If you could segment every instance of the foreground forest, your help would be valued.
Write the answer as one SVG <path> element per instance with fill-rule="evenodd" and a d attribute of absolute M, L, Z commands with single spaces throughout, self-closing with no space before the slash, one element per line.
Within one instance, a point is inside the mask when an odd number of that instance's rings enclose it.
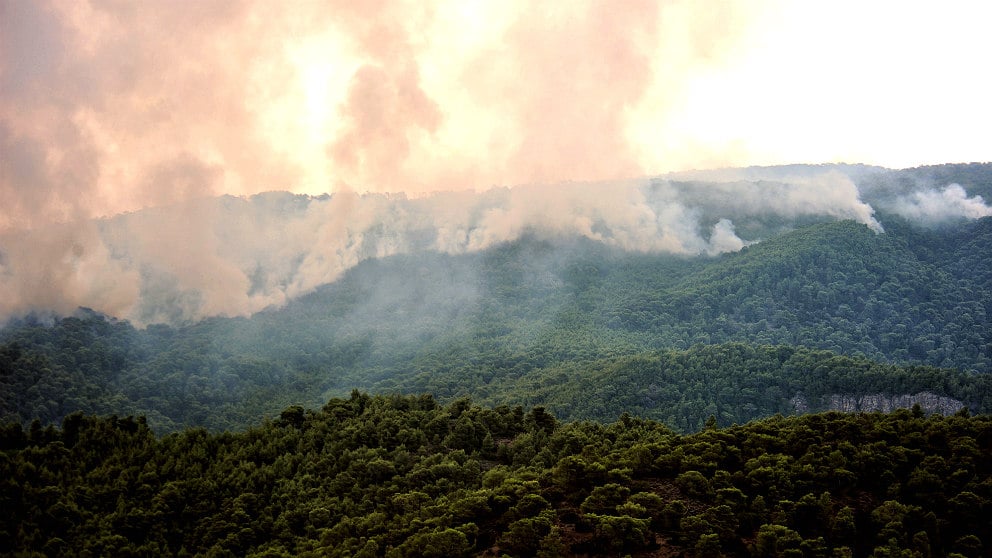
<path fill-rule="evenodd" d="M 661 424 L 624 415 L 615 423 L 561 422 L 541 407 L 480 407 L 463 398 L 442 407 L 429 396 L 371 396 L 356 392 L 346 399 L 332 399 L 318 412 L 290 406 L 274 420 L 241 432 L 213 434 L 196 428 L 156 437 L 143 418 L 101 418 L 73 413 L 58 428 L 7 423 L 0 432 L 0 553 L 95 556 L 202 555 L 215 556 L 568 556 L 572 555 L 693 556 L 988 556 L 992 551 L 992 418 L 960 412 L 952 416 L 926 415 L 918 408 L 886 414 L 824 413 L 785 418 L 780 416 L 722 429 L 712 420 L 697 434 L 680 435 Z"/>

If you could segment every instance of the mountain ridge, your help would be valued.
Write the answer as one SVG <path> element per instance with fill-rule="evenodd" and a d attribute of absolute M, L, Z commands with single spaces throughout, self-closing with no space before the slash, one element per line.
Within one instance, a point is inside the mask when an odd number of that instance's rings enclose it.
<path fill-rule="evenodd" d="M 894 171 L 841 165 L 779 167 L 725 171 L 711 179 L 682 182 L 659 176 L 617 181 L 525 185 L 474 192 L 441 192 L 417 198 L 379 193 L 357 194 L 348 190 L 318 197 L 276 192 L 245 197 L 203 198 L 91 221 L 75 221 L 0 232 L 0 320 L 35 311 L 69 315 L 78 307 L 89 307 L 143 326 L 158 323 L 189 324 L 214 316 L 250 316 L 266 308 L 279 307 L 332 281 L 362 261 L 427 251 L 458 255 L 477 252 L 535 233 L 550 238 L 584 238 L 631 252 L 698 256 L 734 252 L 752 244 L 814 223 L 851 219 L 881 231 L 883 222 L 901 218 L 923 227 L 938 228 L 992 215 L 992 208 L 985 200 L 992 192 L 992 163 Z"/>

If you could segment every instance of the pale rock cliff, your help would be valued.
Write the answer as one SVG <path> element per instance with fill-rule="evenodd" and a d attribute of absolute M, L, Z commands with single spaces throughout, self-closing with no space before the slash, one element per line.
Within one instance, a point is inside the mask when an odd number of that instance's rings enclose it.
<path fill-rule="evenodd" d="M 929 392 L 921 392 L 913 395 L 904 395 L 871 394 L 857 396 L 853 395 L 833 394 L 823 399 L 822 410 L 849 412 L 889 412 L 899 409 L 908 409 L 919 403 L 921 409 L 928 414 L 937 413 L 944 415 L 950 415 L 966 407 L 961 401 Z M 805 413 L 810 411 L 810 404 L 802 394 L 796 394 L 790 401 L 796 413 Z"/>

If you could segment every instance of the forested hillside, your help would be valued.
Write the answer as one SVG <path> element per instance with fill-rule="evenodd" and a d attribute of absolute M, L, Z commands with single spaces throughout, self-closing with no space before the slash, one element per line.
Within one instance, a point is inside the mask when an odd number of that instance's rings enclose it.
<path fill-rule="evenodd" d="M 0 332 L 0 398 L 4 418 L 57 423 L 70 412 L 143 414 L 157 431 L 197 425 L 220 430 L 253 424 L 291 404 L 316 405 L 357 388 L 389 393 L 433 393 L 443 401 L 466 395 L 490 404 L 547 405 L 562 417 L 613 420 L 624 411 L 660 420 L 681 431 L 696 431 L 711 414 L 723 425 L 796 410 L 792 400 L 799 394 L 813 410 L 825 408 L 828 395 L 913 394 L 925 391 L 960 401 L 974 412 L 989 412 L 992 320 L 992 217 L 921 228 L 894 216 L 883 218 L 884 234 L 852 221 L 828 221 L 801 227 L 726 255 L 694 257 L 627 252 L 588 240 L 531 235 L 481 252 L 461 255 L 422 253 L 365 261 L 339 280 L 284 306 L 244 318 L 214 318 L 184 326 L 153 325 L 144 329 L 87 311 L 52 321 L 35 317 L 18 320 Z"/>
<path fill-rule="evenodd" d="M 415 558 L 992 558 L 992 2 L 828 2 L 773 0 L 0 0 L 0 557 Z"/>
<path fill-rule="evenodd" d="M 682 437 L 661 424 L 624 415 L 612 425 L 593 422 L 562 423 L 542 408 L 478 407 L 463 398 L 441 407 L 430 396 L 374 397 L 355 392 L 348 399 L 333 399 L 317 411 L 288 407 L 277 419 L 242 432 L 214 434 L 195 428 L 156 438 L 142 419 L 69 415 L 58 429 L 34 424 L 25 432 L 16 422 L 0 428 L 0 553 L 13 554 L 276 556 L 716 556 L 988 556 L 992 551 L 992 420 L 987 417 L 925 415 L 920 409 L 884 414 L 824 414 L 772 418 L 729 428 L 707 427 L 699 433 Z"/>

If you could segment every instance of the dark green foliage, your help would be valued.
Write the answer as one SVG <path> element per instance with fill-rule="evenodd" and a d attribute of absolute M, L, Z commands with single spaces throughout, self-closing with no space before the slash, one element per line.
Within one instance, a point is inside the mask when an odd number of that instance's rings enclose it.
<path fill-rule="evenodd" d="M 919 366 L 904 367 L 882 364 L 862 358 L 839 356 L 830 352 L 788 347 L 754 346 L 733 343 L 716 346 L 697 346 L 685 351 L 660 351 L 602 360 L 580 365 L 567 364 L 551 368 L 541 376 L 519 380 L 511 385 L 499 385 L 494 392 L 547 406 L 552 412 L 569 419 L 615 420 L 624 412 L 661 421 L 683 432 L 702 429 L 710 416 L 718 424 L 741 423 L 779 413 L 795 413 L 798 394 L 810 411 L 829 410 L 833 394 L 863 395 L 885 393 L 914 394 L 929 391 L 966 402 L 982 412 L 992 411 L 992 377 Z"/>
<path fill-rule="evenodd" d="M 429 397 L 370 396 L 356 391 L 348 399 L 332 399 L 318 412 L 290 406 L 275 420 L 242 432 L 213 434 L 198 428 L 156 437 L 142 419 L 70 414 L 59 429 L 34 426 L 26 433 L 14 422 L 0 429 L 0 554 L 146 555 L 323 556 L 559 556 L 578 555 L 793 556 L 944 555 L 987 556 L 992 552 L 992 418 L 928 415 L 902 410 L 889 414 L 818 414 L 765 420 L 683 436 L 653 422 L 626 416 L 614 424 L 536 420 L 522 409 L 478 407 L 463 399 L 443 407 Z M 445 441 L 455 429 L 468 428 L 481 434 L 452 447 Z"/>

